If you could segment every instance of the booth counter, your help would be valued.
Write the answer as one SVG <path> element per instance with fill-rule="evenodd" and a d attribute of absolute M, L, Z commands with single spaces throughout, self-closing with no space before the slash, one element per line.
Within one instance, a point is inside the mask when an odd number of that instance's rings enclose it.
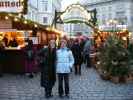
<path fill-rule="evenodd" d="M 4 63 L 3 61 L 4 65 L 3 63 L 3 69 L 5 73 L 24 73 L 25 71 L 25 54 L 23 49 L 11 48 L 7 48 L 3 51 L 4 55 Z"/>
<path fill-rule="evenodd" d="M 23 73 L 27 73 L 27 69 L 26 71 L 27 65 L 26 52 L 24 48 L 23 49 L 19 49 L 14 47 L 12 48 L 6 48 L 3 52 L 4 56 L 3 60 L 4 58 L 3 63 L 3 72 L 6 73 L 18 73 L 22 74 Z M 36 59 L 33 61 L 33 65 L 31 71 L 31 72 L 35 72 L 39 71 Z M 34 52 L 37 52 L 37 50 L 34 50 Z"/>

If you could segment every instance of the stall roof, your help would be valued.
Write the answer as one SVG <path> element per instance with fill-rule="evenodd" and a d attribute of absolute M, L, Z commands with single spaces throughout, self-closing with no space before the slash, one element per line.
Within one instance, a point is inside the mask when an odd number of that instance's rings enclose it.
<path fill-rule="evenodd" d="M 63 33 L 62 32 L 56 29 L 52 28 L 49 28 L 51 27 L 47 25 L 43 25 L 33 21 L 26 19 L 23 17 L 18 17 L 18 15 L 14 14 L 4 13 L 0 13 L 0 18 L 1 18 L 5 20 L 11 20 L 12 22 L 12 27 L 13 29 L 22 30 L 34 30 L 34 29 L 38 31 L 45 31 L 45 32 L 50 34 L 51 33 L 55 33 L 59 35 Z"/>
<path fill-rule="evenodd" d="M 13 29 L 24 30 L 34 30 L 32 29 L 43 30 L 41 31 L 46 30 L 47 27 L 50 27 L 47 25 L 43 25 L 36 22 L 32 21 L 28 19 L 26 19 L 23 17 L 19 17 L 15 14 L 4 13 L 0 13 L 0 18 L 7 20 L 11 19 L 12 23 L 12 25 Z"/>

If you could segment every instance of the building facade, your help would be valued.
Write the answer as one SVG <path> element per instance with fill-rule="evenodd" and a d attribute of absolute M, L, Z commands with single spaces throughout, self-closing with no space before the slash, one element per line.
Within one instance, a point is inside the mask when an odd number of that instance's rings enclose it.
<path fill-rule="evenodd" d="M 76 35 L 77 33 L 86 34 L 84 35 L 89 34 L 90 27 L 88 26 L 84 23 L 81 23 L 84 21 L 90 20 L 87 18 L 90 18 L 86 10 L 84 10 L 83 6 L 78 3 L 75 4 L 77 5 L 73 4 L 69 6 L 70 7 L 64 10 L 67 10 L 63 16 L 62 18 L 64 22 L 70 21 L 71 22 L 71 20 L 76 21 L 73 23 L 70 23 L 64 24 L 64 30 L 67 34 L 73 36 L 71 35 Z M 77 21 L 81 22 L 80 21 L 82 22 L 80 23 L 76 22 Z"/>
<path fill-rule="evenodd" d="M 33 21 L 38 22 L 38 0 L 28 0 L 28 12 L 25 16 L 25 18 Z"/>
<path fill-rule="evenodd" d="M 98 23 L 99 27 L 101 25 L 106 25 L 109 21 L 110 20 L 114 20 L 118 23 L 115 24 L 122 25 L 127 25 L 128 29 L 133 32 L 133 28 L 132 30 L 133 24 L 133 7 L 132 9 L 133 4 L 133 0 L 94 0 L 92 1 L 90 3 L 90 1 L 86 4 L 88 5 L 84 5 L 89 9 L 93 9 L 96 8 L 97 10 L 97 15 Z"/>
<path fill-rule="evenodd" d="M 121 25 L 125 26 L 126 25 L 129 31 L 133 32 L 133 6 L 132 8 L 133 4 L 133 0 L 83 0 L 81 4 L 89 10 L 93 10 L 92 9 L 96 8 L 97 12 L 97 18 L 98 22 L 97 20 L 99 26 L 107 25 L 110 20 L 114 20 L 118 23 L 114 23 L 117 25 Z M 78 31 L 83 33 L 87 33 L 87 35 L 91 32 L 91 28 L 88 28 L 88 26 L 81 24 L 77 24 L 73 26 L 71 27 L 73 28 L 70 28 L 72 33 L 78 32 Z M 67 26 L 65 27 L 69 27 L 71 26 Z M 84 27 L 86 28 L 83 28 Z"/>
<path fill-rule="evenodd" d="M 60 10 L 61 8 L 61 0 L 29 0 L 28 3 L 28 12 L 26 16 L 25 14 L 25 18 L 29 19 L 44 25 L 51 25 L 54 17 L 55 11 L 56 10 Z"/>

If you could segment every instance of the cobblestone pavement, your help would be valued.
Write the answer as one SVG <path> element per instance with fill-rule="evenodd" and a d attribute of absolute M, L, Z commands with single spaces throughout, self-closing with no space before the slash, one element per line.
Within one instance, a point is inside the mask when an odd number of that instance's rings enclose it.
<path fill-rule="evenodd" d="M 82 68 L 82 75 L 80 76 L 76 76 L 72 73 L 70 76 L 70 98 L 65 98 L 65 97 L 60 99 L 58 96 L 57 86 L 57 82 L 53 90 L 53 94 L 54 94 L 53 98 L 48 99 L 50 100 L 61 100 L 61 99 L 65 100 L 69 99 L 67 100 L 133 100 L 133 83 L 123 84 L 114 84 L 108 81 L 105 81 L 101 80 L 95 69 L 91 68 L 85 68 L 83 65 Z M 3 76 L 5 77 L 0 78 L 0 100 L 45 100 L 43 88 L 40 87 L 40 78 L 38 73 L 33 79 L 29 79 L 27 76 L 13 75 L 9 75 L 7 74 Z"/>

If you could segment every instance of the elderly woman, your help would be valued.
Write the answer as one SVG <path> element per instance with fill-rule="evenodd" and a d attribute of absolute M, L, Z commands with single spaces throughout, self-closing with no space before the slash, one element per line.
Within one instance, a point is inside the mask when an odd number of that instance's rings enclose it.
<path fill-rule="evenodd" d="M 48 47 L 43 46 L 45 47 L 41 49 L 39 53 L 39 57 L 41 58 L 40 60 L 41 76 L 41 86 L 45 88 L 45 97 L 48 98 L 52 97 L 52 89 L 55 83 L 56 79 L 56 70 L 55 66 L 56 58 L 56 45 L 55 40 L 50 40 Z"/>

